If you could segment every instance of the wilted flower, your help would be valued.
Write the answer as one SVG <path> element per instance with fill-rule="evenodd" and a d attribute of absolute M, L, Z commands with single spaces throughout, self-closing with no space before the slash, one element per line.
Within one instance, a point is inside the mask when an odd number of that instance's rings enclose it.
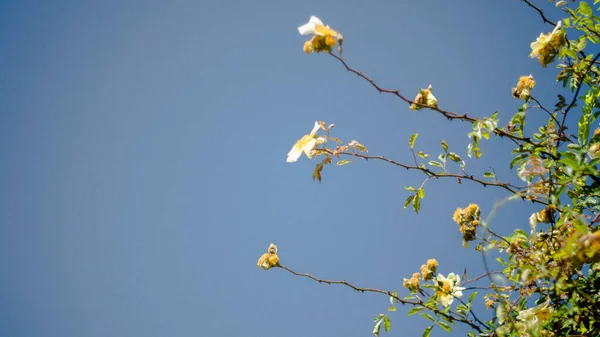
<path fill-rule="evenodd" d="M 478 204 L 471 204 L 463 209 L 457 208 L 453 216 L 453 220 L 459 225 L 461 234 L 463 235 L 463 246 L 468 248 L 468 242 L 474 240 L 476 236 L 476 230 L 480 223 L 480 210 Z"/>
<path fill-rule="evenodd" d="M 287 162 L 296 162 L 300 155 L 304 152 L 306 156 L 310 159 L 312 159 L 311 151 L 319 144 L 323 143 L 326 140 L 322 137 L 317 137 L 317 132 L 320 127 L 320 122 L 315 122 L 314 126 L 310 134 L 305 135 L 297 141 L 287 155 Z"/>
<path fill-rule="evenodd" d="M 427 280 L 432 279 L 437 269 L 438 263 L 436 259 L 429 259 L 426 264 L 422 265 L 420 269 L 423 279 L 423 280 Z"/>
<path fill-rule="evenodd" d="M 414 102 L 410 107 L 410 109 L 414 110 L 418 110 L 422 109 L 422 106 L 415 104 L 416 103 L 429 106 L 430 107 L 437 107 L 437 100 L 433 94 L 432 93 L 432 86 L 430 85 L 425 89 L 420 89 L 420 90 L 419 94 L 415 97 Z"/>
<path fill-rule="evenodd" d="M 577 257 L 580 262 L 592 263 L 600 261 L 600 230 L 593 233 L 588 233 L 581 236 L 578 241 L 577 250 Z"/>
<path fill-rule="evenodd" d="M 275 266 L 279 266 L 279 259 L 277 253 L 278 248 L 275 244 L 271 243 L 268 249 L 268 252 L 262 255 L 259 259 L 257 263 L 257 266 L 266 270 L 267 270 Z"/>
<path fill-rule="evenodd" d="M 588 151 L 587 153 L 591 160 L 592 159 L 600 158 L 600 143 L 595 143 L 590 146 Z"/>
<path fill-rule="evenodd" d="M 517 84 L 517 87 L 512 89 L 512 93 L 513 97 L 518 98 L 525 100 L 529 99 L 531 90 L 535 85 L 536 84 L 534 80 L 532 75 L 528 75 L 530 76 L 521 76 Z"/>
<path fill-rule="evenodd" d="M 458 286 L 461 277 L 451 272 L 446 279 L 442 274 L 438 274 L 435 282 L 437 286 L 436 293 L 435 292 L 436 301 L 443 306 L 447 307 L 452 304 L 454 297 L 460 298 L 462 295 L 462 291 L 466 288 Z"/>
<path fill-rule="evenodd" d="M 563 47 L 566 43 L 566 34 L 561 28 L 562 23 L 559 21 L 552 32 L 547 34 L 541 33 L 537 40 L 530 45 L 532 50 L 529 57 L 533 58 L 537 57 L 544 68 L 550 63 L 554 61 L 555 57 L 558 53 L 559 49 Z"/>
<path fill-rule="evenodd" d="M 532 157 L 519 167 L 518 171 L 518 175 L 523 181 L 527 181 L 529 177 L 530 178 L 537 176 L 542 176 L 548 173 L 550 171 L 544 167 L 544 161 L 541 159 L 536 157 Z"/>
<path fill-rule="evenodd" d="M 342 35 L 329 27 L 324 25 L 320 19 L 312 15 L 308 23 L 307 23 L 297 28 L 301 35 L 306 35 L 315 34 L 311 40 L 305 42 L 303 49 L 305 53 L 309 53 L 325 51 L 330 52 L 337 42 L 340 46 L 343 40 Z"/>
<path fill-rule="evenodd" d="M 412 277 L 409 279 L 404 278 L 403 282 L 403 286 L 410 290 L 411 292 L 415 292 L 420 290 L 419 285 L 420 274 L 418 273 L 413 273 Z"/>

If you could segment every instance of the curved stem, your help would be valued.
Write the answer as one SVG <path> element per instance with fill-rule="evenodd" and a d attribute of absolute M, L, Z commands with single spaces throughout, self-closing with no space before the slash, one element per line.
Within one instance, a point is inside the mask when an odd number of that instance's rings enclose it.
<path fill-rule="evenodd" d="M 486 182 L 471 175 L 451 173 L 443 172 L 445 173 L 436 173 L 427 168 L 414 165 L 407 165 L 382 156 L 374 156 L 351 152 L 337 152 L 327 149 L 318 149 L 318 151 L 322 151 L 335 156 L 344 155 L 358 157 L 367 160 L 371 159 L 384 161 L 409 170 L 417 170 L 423 172 L 429 177 L 442 178 L 451 178 L 469 180 L 480 184 L 485 187 L 490 186 L 494 186 L 502 188 L 516 195 L 520 193 L 515 186 L 506 183 L 495 181 L 497 182 Z M 532 202 L 548 205 L 548 202 L 537 199 L 531 199 Z"/>
<path fill-rule="evenodd" d="M 340 62 L 344 66 L 346 70 L 355 74 L 368 82 L 380 93 L 388 93 L 396 96 L 407 103 L 436 111 L 440 113 L 450 120 L 456 119 L 473 123 L 478 121 L 478 119 L 471 117 L 466 114 L 461 114 L 454 112 L 447 111 L 437 107 L 434 107 L 418 103 L 400 94 L 399 90 L 382 88 L 372 79 L 360 72 L 352 68 L 340 57 L 330 52 L 329 54 Z M 532 144 L 535 144 L 531 139 L 514 135 L 496 127 L 492 132 L 501 137 L 506 137 L 510 139 L 518 145 L 519 141 Z"/>
<path fill-rule="evenodd" d="M 283 269 L 293 274 L 294 275 L 309 278 L 320 283 L 333 284 L 341 284 L 360 292 L 370 292 L 383 294 L 391 297 L 399 303 L 425 307 L 424 302 L 420 300 L 416 301 L 411 301 L 405 300 L 395 295 L 389 291 L 373 288 L 363 288 L 355 286 L 348 282 L 343 280 L 329 280 L 321 279 L 306 273 L 299 273 L 283 265 L 279 265 L 278 267 Z M 470 320 L 466 318 L 461 318 L 434 308 L 426 307 L 431 310 L 435 313 L 446 318 L 451 321 L 457 321 L 468 325 L 479 332 L 484 333 L 481 327 Z M 484 324 L 482 325 L 486 328 L 489 328 Z"/>

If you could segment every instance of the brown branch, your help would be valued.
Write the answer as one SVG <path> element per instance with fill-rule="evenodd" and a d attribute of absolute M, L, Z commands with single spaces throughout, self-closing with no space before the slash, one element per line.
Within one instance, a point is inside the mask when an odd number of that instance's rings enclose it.
<path fill-rule="evenodd" d="M 372 79 L 360 72 L 352 68 L 340 57 L 330 52 L 329 54 L 340 62 L 344 66 L 346 70 L 355 74 L 368 82 L 380 93 L 386 93 L 394 95 L 409 104 L 414 104 L 421 107 L 430 109 L 438 112 L 450 120 L 456 119 L 473 123 L 478 121 L 478 119 L 471 117 L 466 114 L 461 114 L 444 110 L 440 108 L 418 103 L 404 96 L 396 89 L 386 89 L 381 87 Z M 519 141 L 533 144 L 533 141 L 529 138 L 520 137 L 507 132 L 499 128 L 495 128 L 492 132 L 501 137 L 507 137 L 517 144 L 519 144 Z"/>
<path fill-rule="evenodd" d="M 423 303 L 419 301 L 411 301 L 405 300 L 394 295 L 392 292 L 379 289 L 371 288 L 363 288 L 355 286 L 343 280 L 330 280 L 320 279 L 306 273 L 300 273 L 296 272 L 285 266 L 281 265 L 277 266 L 295 275 L 309 278 L 320 283 L 325 283 L 330 285 L 335 284 L 339 284 L 347 286 L 355 290 L 363 293 L 366 292 L 372 292 L 387 295 L 393 298 L 399 302 L 403 304 L 417 305 L 421 305 Z"/>
<path fill-rule="evenodd" d="M 395 295 L 389 291 L 373 288 L 363 288 L 355 286 L 348 282 L 343 280 L 329 280 L 321 279 L 306 273 L 299 273 L 283 265 L 279 265 L 275 267 L 281 268 L 293 274 L 294 275 L 309 278 L 317 282 L 331 285 L 336 284 L 344 285 L 362 293 L 368 292 L 379 293 L 389 296 L 400 303 L 424 307 L 431 310 L 435 313 L 446 318 L 450 321 L 457 321 L 468 325 L 482 334 L 483 332 L 482 328 L 467 318 L 461 318 L 439 310 L 435 308 L 426 307 L 424 302 L 420 300 L 413 301 L 405 300 Z M 484 327 L 488 327 L 484 325 Z"/>
<path fill-rule="evenodd" d="M 425 167 L 409 165 L 404 164 L 382 156 L 377 156 L 365 155 L 353 152 L 335 152 L 329 149 L 317 149 L 318 151 L 322 151 L 338 157 L 340 155 L 352 156 L 368 160 L 372 159 L 379 160 L 410 170 L 415 170 L 420 171 L 431 177 L 440 178 L 452 178 L 469 180 L 480 184 L 485 187 L 490 186 L 500 187 L 516 195 L 520 193 L 516 188 L 518 188 L 507 183 L 497 182 L 486 182 L 471 175 L 451 173 L 436 173 Z M 531 199 L 532 202 L 548 205 L 548 203 L 542 200 L 536 199 Z"/>

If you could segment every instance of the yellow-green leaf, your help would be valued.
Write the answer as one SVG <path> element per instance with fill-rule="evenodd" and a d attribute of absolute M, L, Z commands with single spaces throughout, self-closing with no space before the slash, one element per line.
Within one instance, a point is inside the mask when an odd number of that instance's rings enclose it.
<path fill-rule="evenodd" d="M 409 145 L 410 149 L 413 149 L 414 148 L 414 144 L 417 137 L 418 137 L 418 133 L 413 133 L 415 134 L 412 134 L 409 141 Z"/>
<path fill-rule="evenodd" d="M 420 198 L 417 194 L 413 200 L 413 208 L 417 214 L 419 214 L 418 213 L 420 209 Z"/>
<path fill-rule="evenodd" d="M 362 144 L 355 140 L 353 140 L 349 142 L 348 145 L 359 150 L 361 152 L 368 152 L 367 148 Z"/>
<path fill-rule="evenodd" d="M 428 326 L 424 331 L 422 335 L 424 337 L 429 337 L 432 329 L 434 327 L 432 326 Z"/>
<path fill-rule="evenodd" d="M 424 189 L 421 187 L 420 187 L 417 192 L 418 197 L 421 199 L 423 199 L 425 194 Z"/>
<path fill-rule="evenodd" d="M 425 158 L 429 157 L 429 154 L 424 153 L 423 151 L 418 151 L 416 154 L 420 157 L 425 159 Z"/>
<path fill-rule="evenodd" d="M 410 203 L 411 205 L 411 203 L 415 197 L 415 195 L 410 195 L 406 200 L 403 206 L 405 210 L 407 208 Z"/>
<path fill-rule="evenodd" d="M 458 162 L 462 160 L 460 156 L 457 154 L 453 152 L 449 152 L 448 154 L 448 158 L 453 161 L 456 162 Z"/>
<path fill-rule="evenodd" d="M 446 331 L 446 332 L 451 333 L 452 331 L 451 327 L 446 323 L 441 321 L 437 322 L 438 325 Z"/>
<path fill-rule="evenodd" d="M 350 163 L 350 160 L 343 159 L 345 160 L 341 160 L 337 162 L 337 166 L 342 166 L 346 164 Z"/>
<path fill-rule="evenodd" d="M 448 146 L 445 140 L 441 140 L 441 144 L 445 152 L 448 152 Z"/>
<path fill-rule="evenodd" d="M 586 2 L 582 1 L 581 1 L 579 5 L 579 7 L 580 13 L 586 16 L 590 16 L 592 14 L 592 10 L 590 6 Z"/>
<path fill-rule="evenodd" d="M 426 308 L 424 307 L 415 307 L 410 310 L 409 309 L 408 316 L 409 316 L 413 315 L 419 312 L 424 309 Z"/>

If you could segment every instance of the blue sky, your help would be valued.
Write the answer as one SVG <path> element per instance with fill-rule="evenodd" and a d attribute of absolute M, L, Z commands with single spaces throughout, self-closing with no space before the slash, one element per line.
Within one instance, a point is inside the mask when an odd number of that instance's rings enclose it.
<path fill-rule="evenodd" d="M 442 1 L 304 1 L 300 2 L 196 1 L 7 1 L 0 4 L 0 144 L 0 311 L 0 335 L 7 336 L 289 336 L 370 336 L 373 318 L 389 306 L 386 296 L 357 293 L 346 287 L 322 285 L 277 269 L 266 271 L 256 269 L 256 261 L 272 241 L 278 244 L 283 265 L 327 279 L 345 279 L 357 285 L 401 291 L 402 278 L 411 276 L 428 258 L 437 257 L 441 274 L 466 270 L 471 277 L 483 272 L 480 254 L 461 247 L 461 236 L 451 218 L 454 209 L 476 201 L 484 214 L 507 195 L 503 191 L 450 180 L 428 181 L 420 215 L 402 209 L 408 185 L 418 186 L 425 177 L 381 163 L 358 161 L 342 167 L 326 167 L 322 185 L 310 180 L 315 162 L 302 157 L 296 164 L 285 164 L 286 154 L 295 141 L 310 130 L 316 119 L 336 124 L 335 135 L 347 141 L 357 139 L 374 153 L 408 163 L 413 159 L 406 144 L 411 133 L 420 132 L 416 148 L 437 154 L 444 138 L 452 150 L 465 157 L 469 125 L 448 121 L 432 111 L 413 112 L 400 100 L 378 93 L 327 55 L 305 55 L 296 28 L 315 14 L 344 35 L 344 58 L 383 86 L 398 89 L 409 98 L 431 83 L 441 108 L 483 117 L 498 110 L 503 125 L 521 103 L 509 95 L 519 76 L 532 73 L 538 82 L 533 94 L 551 107 L 559 89 L 552 66 L 545 70 L 528 56 L 530 43 L 542 32 L 551 31 L 532 10 L 519 1 L 486 2 L 471 0 L 459 3 Z M 483 144 L 483 159 L 469 162 L 468 170 L 476 175 L 493 168 L 502 180 L 517 182 L 514 172 L 508 172 L 511 144 L 494 139 Z M 491 224 L 501 234 L 526 225 L 533 206 L 517 202 L 508 204 Z M 403 308 L 391 316 L 394 335 L 416 335 L 427 323 L 420 317 L 407 318 Z M 541 111 L 533 110 L 531 119 L 544 120 Z"/>

